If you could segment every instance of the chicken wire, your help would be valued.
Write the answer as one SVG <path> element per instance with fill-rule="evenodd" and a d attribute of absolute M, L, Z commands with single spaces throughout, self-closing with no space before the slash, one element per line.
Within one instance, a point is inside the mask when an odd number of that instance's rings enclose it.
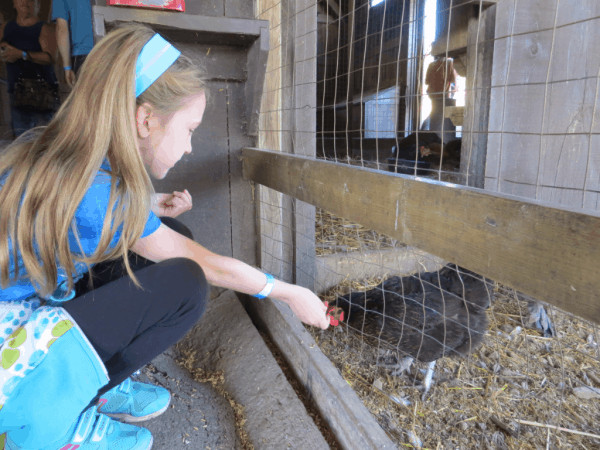
<path fill-rule="evenodd" d="M 271 46 L 259 126 L 259 147 L 380 170 L 451 182 L 596 211 L 599 185 L 598 91 L 600 86 L 600 3 L 580 0 L 576 6 L 560 0 L 436 1 L 293 1 L 257 3 L 257 17 L 271 20 Z M 407 351 L 381 338 L 386 321 L 399 320 L 382 312 L 379 333 L 365 333 L 369 302 L 362 307 L 363 321 L 309 332 L 395 443 L 402 447 L 445 448 L 600 448 L 600 351 L 597 325 L 474 274 L 485 287 L 489 306 L 485 311 L 486 324 L 481 343 L 466 356 L 448 354 L 438 360 L 431 389 L 424 393 L 425 363 L 416 361 L 401 374 Z M 473 300 L 437 283 L 429 274 L 444 269 L 446 262 L 385 235 L 261 186 L 259 190 L 262 267 L 281 279 L 309 286 L 332 305 L 350 294 L 368 291 L 381 294 L 386 302 L 407 302 L 408 294 L 391 295 L 381 284 L 397 275 L 410 284 L 437 286 L 443 305 L 456 299 L 466 304 Z M 443 89 L 428 93 L 425 80 L 433 55 L 438 56 Z M 424 40 L 431 22 L 436 23 L 433 43 Z M 423 114 L 428 101 L 435 103 L 429 115 Z M 311 259 L 313 270 L 296 261 Z M 453 67 L 458 76 L 450 87 Z M 442 314 L 448 325 L 456 321 Z"/>

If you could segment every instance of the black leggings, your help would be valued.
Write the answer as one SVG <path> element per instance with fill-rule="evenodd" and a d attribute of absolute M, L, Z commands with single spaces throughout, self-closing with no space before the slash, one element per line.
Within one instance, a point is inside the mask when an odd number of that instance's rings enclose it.
<path fill-rule="evenodd" d="M 104 363 L 111 381 L 99 391 L 98 396 L 118 385 L 157 356 L 179 341 L 202 316 L 209 294 L 209 286 L 200 265 L 189 259 L 176 258 L 154 263 L 130 252 L 129 261 L 142 288 L 137 288 L 131 279 L 127 277 L 122 259 L 96 265 L 93 269 L 93 289 L 89 288 L 89 273 L 76 284 L 76 297 L 63 306 L 75 320 L 95 349 Z M 191 238 L 191 232 L 182 224 L 174 219 L 161 218 L 162 222 L 171 228 Z"/>

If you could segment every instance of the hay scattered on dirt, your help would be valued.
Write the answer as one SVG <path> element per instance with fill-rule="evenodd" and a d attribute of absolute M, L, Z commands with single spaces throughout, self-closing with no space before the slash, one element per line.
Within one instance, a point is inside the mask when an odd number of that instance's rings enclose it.
<path fill-rule="evenodd" d="M 378 349 L 367 345 L 356 330 L 350 330 L 344 325 L 324 331 L 316 329 L 309 330 L 321 349 L 330 359 L 392 439 L 402 448 L 418 447 L 420 439 L 422 448 L 433 449 L 590 449 L 600 448 L 600 438 L 580 435 L 543 427 L 549 425 L 596 435 L 600 434 L 600 398 L 589 398 L 600 392 L 600 365 L 599 334 L 596 326 L 553 308 L 549 312 L 558 334 L 553 338 L 544 338 L 539 331 L 526 328 L 527 305 L 516 298 L 514 292 L 497 286 L 494 300 L 489 311 L 490 327 L 482 346 L 466 359 L 445 358 L 438 360 L 433 386 L 424 402 L 418 387 L 423 374 L 418 370 L 424 366 L 416 362 L 411 374 L 390 377 L 391 370 L 377 365 L 394 363 L 404 356 L 382 344 Z M 380 283 L 382 279 L 374 278 L 363 283 L 347 282 L 328 291 L 323 299 L 334 303 L 336 295 L 343 295 L 351 290 L 367 290 Z M 536 422 L 542 426 L 524 425 L 518 421 Z"/>
<path fill-rule="evenodd" d="M 197 367 L 196 351 L 188 349 L 179 348 L 183 357 L 177 362 L 190 372 L 196 381 L 203 383 L 210 383 L 213 387 L 231 406 L 234 416 L 235 428 L 243 450 L 254 450 L 254 447 L 250 441 L 244 426 L 246 419 L 244 407 L 235 401 L 229 392 L 224 388 L 225 376 L 223 371 L 209 372 Z"/>
<path fill-rule="evenodd" d="M 405 247 L 405 245 L 392 238 L 352 222 L 320 209 L 316 209 L 316 228 L 315 232 L 316 244 L 316 254 L 319 256 L 336 253 L 350 252 L 364 250 L 373 250 L 397 248 Z"/>

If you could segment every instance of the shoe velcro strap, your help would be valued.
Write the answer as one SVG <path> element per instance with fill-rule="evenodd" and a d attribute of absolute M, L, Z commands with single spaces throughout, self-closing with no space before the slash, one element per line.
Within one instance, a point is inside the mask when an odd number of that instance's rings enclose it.
<path fill-rule="evenodd" d="M 94 427 L 94 431 L 91 437 L 90 442 L 101 442 L 104 438 L 111 420 L 107 415 L 100 414 L 96 426 Z"/>
<path fill-rule="evenodd" d="M 126 380 L 119 385 L 118 390 L 123 393 L 126 394 L 128 394 L 130 389 L 131 384 L 131 380 L 132 379 L 128 378 Z"/>
<path fill-rule="evenodd" d="M 85 413 L 81 415 L 80 419 L 73 436 L 71 443 L 75 444 L 79 444 L 84 442 L 89 434 L 92 428 L 96 414 L 96 409 L 97 408 L 93 407 L 88 409 Z"/>

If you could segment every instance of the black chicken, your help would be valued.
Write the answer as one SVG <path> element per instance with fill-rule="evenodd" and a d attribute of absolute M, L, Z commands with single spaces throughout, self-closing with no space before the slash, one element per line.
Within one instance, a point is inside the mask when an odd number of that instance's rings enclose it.
<path fill-rule="evenodd" d="M 462 139 L 455 139 L 445 143 L 442 147 L 441 143 L 432 143 L 420 146 L 420 158 L 436 167 L 442 166 L 442 170 L 453 172 L 457 172 L 459 170 L 460 166 Z"/>
<path fill-rule="evenodd" d="M 424 131 L 417 133 L 412 133 L 398 141 L 398 145 L 393 147 L 392 150 L 393 155 L 401 159 L 409 160 L 413 160 L 417 159 L 422 160 L 422 156 L 416 151 L 423 146 L 428 146 L 432 144 L 441 144 L 440 138 L 433 132 Z"/>
<path fill-rule="evenodd" d="M 376 345 L 378 340 L 382 341 L 410 355 L 400 367 L 407 369 L 415 358 L 420 361 L 430 363 L 424 382 L 425 394 L 430 387 L 435 361 L 443 356 L 466 356 L 481 344 L 488 325 L 487 317 L 485 311 L 490 305 L 490 287 L 488 282 L 472 272 L 454 265 L 449 265 L 437 272 L 431 272 L 403 278 L 396 276 L 389 278 L 378 286 L 366 292 L 357 292 L 338 298 L 337 304 L 343 311 L 346 324 L 363 333 L 366 341 Z"/>

